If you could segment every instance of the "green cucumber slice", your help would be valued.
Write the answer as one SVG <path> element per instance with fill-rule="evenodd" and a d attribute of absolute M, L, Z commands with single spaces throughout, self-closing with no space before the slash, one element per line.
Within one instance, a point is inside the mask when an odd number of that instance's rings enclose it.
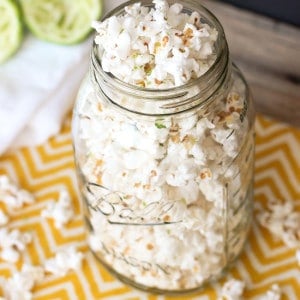
<path fill-rule="evenodd" d="M 20 10 L 15 2 L 11 0 L 0 0 L 0 63 L 2 63 L 12 56 L 21 45 L 23 35 L 22 30 L 22 26 L 20 14 Z"/>
<path fill-rule="evenodd" d="M 102 11 L 102 0 L 20 0 L 26 25 L 33 34 L 39 38 L 51 42 L 61 44 L 75 44 L 81 42 L 90 33 L 92 21 L 100 18 Z"/>

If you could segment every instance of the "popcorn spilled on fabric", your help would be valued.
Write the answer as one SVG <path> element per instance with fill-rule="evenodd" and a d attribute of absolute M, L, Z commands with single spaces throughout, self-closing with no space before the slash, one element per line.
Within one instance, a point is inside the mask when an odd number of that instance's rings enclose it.
<path fill-rule="evenodd" d="M 27 264 L 23 264 L 21 271 L 13 274 L 11 278 L 7 279 L 7 280 L 0 276 L 0 286 L 3 288 L 5 300 L 31 300 L 33 297 L 33 293 L 31 292 L 35 285 L 40 282 L 44 279 L 44 271 L 42 267 L 29 265 Z"/>
<path fill-rule="evenodd" d="M 69 222 L 71 221 L 71 220 L 74 216 L 74 211 L 70 197 L 67 190 L 61 190 L 59 194 L 59 197 L 58 201 L 52 201 L 48 203 L 46 208 L 41 212 L 41 216 L 45 218 L 51 218 L 54 220 L 54 224 L 57 229 L 61 228 Z"/>
<path fill-rule="evenodd" d="M 241 300 L 245 287 L 245 283 L 242 281 L 235 279 L 229 279 L 222 287 L 221 294 L 218 299 L 219 300 Z"/>
<path fill-rule="evenodd" d="M 0 227 L 6 225 L 8 223 L 9 219 L 9 218 L 1 208 L 0 211 Z"/>
<path fill-rule="evenodd" d="M 232 278 L 225 282 L 222 287 L 220 292 L 218 294 L 218 300 L 242 300 L 249 299 L 244 296 L 244 293 L 246 289 L 246 284 L 243 280 L 239 280 Z M 282 293 L 281 289 L 278 284 L 272 284 L 271 288 L 264 293 L 265 294 L 260 295 L 257 297 L 255 297 L 255 299 L 260 300 L 280 300 L 282 295 Z"/>
<path fill-rule="evenodd" d="M 281 239 L 288 247 L 293 248 L 300 248 L 300 212 L 295 209 L 295 201 L 286 201 L 274 200 L 267 202 L 267 209 L 263 209 L 260 205 L 257 205 L 257 212 L 256 217 L 260 225 L 266 228 L 275 236 Z"/>
<path fill-rule="evenodd" d="M 32 239 L 32 238 L 31 234 L 27 233 L 21 233 L 18 229 L 8 230 L 8 229 L 4 227 L 5 228 L 0 228 L 0 248 L 1 250 L 0 255 L 2 259 L 11 262 L 17 262 L 20 256 L 20 252 L 24 251 L 26 249 L 26 245 L 30 243 Z"/>
<path fill-rule="evenodd" d="M 0 201 L 12 208 L 20 208 L 24 206 L 26 204 L 30 204 L 34 203 L 35 200 L 33 196 L 27 191 L 18 187 L 8 176 L 4 175 L 0 175 Z"/>
<path fill-rule="evenodd" d="M 279 288 L 278 284 L 273 284 L 270 289 L 266 292 L 266 294 L 260 297 L 259 296 L 259 300 L 280 300 L 281 298 L 282 293 L 280 287 Z"/>
<path fill-rule="evenodd" d="M 81 252 L 77 252 L 76 248 L 73 245 L 69 247 L 61 250 L 56 253 L 55 257 L 46 260 L 44 264 L 45 272 L 52 273 L 53 275 L 60 276 L 64 276 L 71 270 L 79 270 L 81 267 L 83 258 L 84 258 L 83 254 Z"/>
<path fill-rule="evenodd" d="M 42 266 L 34 266 L 30 264 L 23 263 L 21 270 L 14 272 L 10 278 L 0 277 L 0 289 L 4 296 L 0 299 L 9 300 L 31 300 L 34 296 L 32 291 L 34 287 L 45 279 L 47 274 L 51 274 L 55 276 L 63 276 L 71 270 L 78 270 L 81 266 L 84 256 L 81 252 L 76 250 L 75 245 L 61 249 L 53 258 L 46 259 Z M 0 208 L 0 259 L 11 264 L 19 263 L 21 260 L 21 254 L 27 250 L 27 246 L 31 243 L 34 237 L 32 233 L 22 232 L 18 229 L 10 228 L 12 227 L 9 221 L 9 215 L 5 212 L 17 209 L 21 210 L 24 205 L 29 205 L 34 203 L 34 196 L 27 191 L 18 187 L 7 175 L 0 175 L 0 201 L 4 203 L 5 211 Z M 53 217 L 55 220 L 55 225 L 60 229 L 72 219 L 74 215 L 73 207 L 69 195 L 66 190 L 60 190 L 58 203 L 50 202 L 47 208 L 42 211 L 42 217 Z"/>

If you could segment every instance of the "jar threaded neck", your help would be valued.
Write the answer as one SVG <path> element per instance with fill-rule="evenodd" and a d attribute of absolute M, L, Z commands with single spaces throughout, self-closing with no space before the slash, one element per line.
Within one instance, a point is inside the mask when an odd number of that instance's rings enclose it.
<path fill-rule="evenodd" d="M 203 75 L 180 86 L 164 89 L 158 89 L 146 88 L 127 83 L 117 78 L 111 73 L 104 71 L 101 65 L 101 61 L 98 56 L 98 46 L 94 41 L 91 54 L 91 61 L 90 70 L 93 83 L 100 96 L 113 105 L 128 112 L 134 113 L 139 115 L 154 116 L 171 115 L 186 112 L 193 109 L 198 106 L 203 106 L 217 98 L 219 89 L 224 86 L 224 82 L 228 81 L 230 77 L 230 63 L 228 47 L 223 28 L 219 22 L 211 12 L 194 1 L 183 1 L 183 11 L 190 13 L 193 11 L 198 11 L 203 21 L 217 29 L 218 37 L 215 46 L 216 58 L 211 67 Z M 137 1 L 130 1 L 120 6 L 117 10 L 113 10 L 106 18 L 124 13 L 124 9 L 127 5 Z M 142 1 L 142 5 L 154 6 L 152 1 Z M 175 3 L 181 3 L 179 0 Z"/>

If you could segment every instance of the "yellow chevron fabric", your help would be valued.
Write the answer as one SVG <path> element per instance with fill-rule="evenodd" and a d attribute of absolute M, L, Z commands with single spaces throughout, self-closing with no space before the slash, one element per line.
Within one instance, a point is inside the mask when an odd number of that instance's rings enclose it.
<path fill-rule="evenodd" d="M 289 249 L 281 241 L 277 240 L 265 229 L 254 221 L 247 246 L 235 265 L 224 278 L 213 287 L 209 287 L 194 295 L 177 297 L 152 295 L 132 289 L 114 278 L 102 267 L 89 252 L 86 244 L 83 223 L 80 213 L 80 204 L 78 200 L 70 132 L 70 123 L 64 126 L 60 134 L 43 145 L 35 148 L 25 148 L 0 157 L 0 174 L 6 174 L 26 189 L 33 193 L 36 198 L 36 202 L 17 210 L 8 211 L 0 202 L 0 206 L 10 217 L 9 228 L 16 228 L 23 232 L 30 231 L 33 235 L 33 241 L 22 255 L 22 259 L 17 263 L 12 265 L 0 260 L 0 276 L 10 277 L 12 273 L 21 268 L 23 261 L 36 265 L 42 264 L 45 259 L 53 257 L 58 250 L 65 246 L 72 244 L 85 253 L 85 257 L 82 269 L 78 271 L 73 271 L 62 277 L 49 276 L 33 290 L 34 300 L 64 299 L 69 300 L 92 300 L 96 299 L 115 300 L 131 300 L 212 299 L 217 299 L 216 287 L 220 287 L 225 280 L 231 277 L 245 280 L 247 285 L 244 299 L 259 299 L 275 282 L 279 285 L 283 292 L 282 300 L 300 300 L 300 269 L 297 263 L 294 249 Z M 255 200 L 263 204 L 269 199 L 300 200 L 300 130 L 278 122 L 273 121 L 258 115 L 256 122 L 256 163 L 255 186 Z M 62 188 L 66 188 L 72 197 L 76 213 L 76 217 L 60 231 L 54 227 L 52 220 L 41 218 L 40 214 L 47 202 L 58 198 L 58 193 Z M 295 209 L 300 210 L 299 200 Z"/>

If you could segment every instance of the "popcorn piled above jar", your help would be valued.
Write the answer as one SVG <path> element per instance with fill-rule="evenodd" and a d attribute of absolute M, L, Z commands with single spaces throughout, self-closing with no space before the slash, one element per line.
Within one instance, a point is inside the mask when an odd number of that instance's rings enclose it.
<path fill-rule="evenodd" d="M 148 9 L 138 2 L 125 8 L 126 15 L 120 16 L 113 16 L 100 23 L 95 21 L 93 25 L 98 33 L 94 41 L 99 45 L 99 53 L 103 70 L 111 73 L 122 81 L 144 87 L 155 88 L 168 88 L 181 85 L 191 80 L 199 77 L 206 72 L 215 60 L 214 44 L 217 38 L 217 33 L 216 29 L 200 21 L 200 14 L 195 11 L 190 15 L 182 11 L 184 5 L 177 3 L 170 6 L 166 1 L 154 0 L 155 9 Z"/>

